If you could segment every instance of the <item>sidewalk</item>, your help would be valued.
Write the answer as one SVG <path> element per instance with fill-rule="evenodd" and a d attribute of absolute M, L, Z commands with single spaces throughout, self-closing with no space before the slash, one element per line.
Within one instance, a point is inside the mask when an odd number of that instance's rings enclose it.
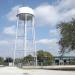
<path fill-rule="evenodd" d="M 0 67 L 0 75 L 75 75 L 75 71 L 62 71 L 54 70 L 50 70 L 36 69 L 20 69 L 16 67 Z"/>

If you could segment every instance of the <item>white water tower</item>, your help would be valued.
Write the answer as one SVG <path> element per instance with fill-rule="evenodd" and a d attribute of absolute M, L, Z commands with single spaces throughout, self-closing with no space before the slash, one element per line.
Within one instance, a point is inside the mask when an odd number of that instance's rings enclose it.
<path fill-rule="evenodd" d="M 16 52 L 17 51 L 17 44 L 18 42 L 17 42 L 19 39 L 22 40 L 22 42 L 21 41 L 19 42 L 20 45 L 19 45 L 20 48 L 18 49 L 23 50 L 23 53 L 24 53 L 24 58 L 28 54 L 28 51 L 30 53 L 33 52 L 34 54 L 33 56 L 34 56 L 35 59 L 35 65 L 37 65 L 37 53 L 36 53 L 36 43 L 35 42 L 34 12 L 32 8 L 29 8 L 29 7 L 21 7 L 18 9 L 18 12 L 17 12 L 17 28 L 16 28 L 16 40 L 15 40 L 14 61 L 13 61 L 13 64 L 15 62 Z M 32 45 L 28 46 L 29 44 L 32 44 Z M 21 47 L 23 47 L 21 48 Z M 20 46 L 21 46 L 21 47 Z M 30 46 L 31 46 L 31 47 Z M 29 48 L 30 47 L 30 48 Z M 32 48 L 31 47 L 32 47 Z"/>

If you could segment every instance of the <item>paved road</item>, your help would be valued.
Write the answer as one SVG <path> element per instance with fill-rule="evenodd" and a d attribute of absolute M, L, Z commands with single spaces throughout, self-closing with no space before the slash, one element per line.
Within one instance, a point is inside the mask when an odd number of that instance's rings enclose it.
<path fill-rule="evenodd" d="M 58 71 L 54 70 L 50 70 L 36 69 L 27 69 L 23 70 L 25 69 L 20 69 L 16 67 L 0 67 L 0 75 L 75 75 L 75 71 L 60 71 L 56 70 Z"/>

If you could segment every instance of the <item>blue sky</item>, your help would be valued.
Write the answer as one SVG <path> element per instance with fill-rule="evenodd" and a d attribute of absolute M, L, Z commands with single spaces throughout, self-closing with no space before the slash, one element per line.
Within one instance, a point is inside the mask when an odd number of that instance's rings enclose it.
<path fill-rule="evenodd" d="M 33 8 L 33 9 L 35 13 L 35 20 L 36 34 L 37 50 L 42 49 L 46 50 L 50 52 L 54 55 L 55 55 L 55 56 L 59 54 L 59 45 L 57 43 L 60 38 L 60 34 L 59 30 L 56 29 L 56 25 L 60 23 L 61 21 L 65 21 L 67 22 L 72 20 L 72 18 L 75 18 L 75 1 L 73 0 L 0 0 L 0 56 L 4 56 L 5 57 L 9 56 L 13 56 L 14 44 L 15 37 L 16 25 L 16 11 L 19 7 L 23 6 L 27 6 Z M 71 55 L 72 54 L 73 56 L 73 53 L 69 54 Z"/>

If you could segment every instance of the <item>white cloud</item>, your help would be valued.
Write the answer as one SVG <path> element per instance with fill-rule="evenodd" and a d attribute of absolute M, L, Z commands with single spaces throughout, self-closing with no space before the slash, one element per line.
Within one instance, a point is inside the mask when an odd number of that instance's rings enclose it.
<path fill-rule="evenodd" d="M 36 7 L 34 11 L 35 11 L 35 15 L 37 20 L 37 23 L 40 23 L 37 25 L 48 25 L 52 26 L 57 24 L 61 22 L 62 21 L 67 21 L 67 22 L 72 20 L 72 18 L 75 18 L 75 1 L 73 0 L 61 0 L 55 5 L 51 5 L 47 4 L 45 5 L 41 5 L 37 7 Z"/>
<path fill-rule="evenodd" d="M 51 45 L 56 44 L 58 40 L 56 39 L 42 39 L 35 42 L 38 44 L 49 45 Z"/>
<path fill-rule="evenodd" d="M 66 13 L 62 13 L 64 14 L 60 16 L 62 17 L 61 21 L 66 21 L 67 22 L 72 20 L 72 18 L 75 18 L 75 8 L 73 9 L 69 10 L 71 11 L 66 11 Z"/>
<path fill-rule="evenodd" d="M 36 8 L 35 7 L 34 13 L 35 11 L 36 20 L 40 21 L 39 22 L 39 24 L 45 25 L 48 24 L 52 25 L 57 23 L 59 17 L 57 9 L 55 9 L 55 7 L 51 5 L 42 5 L 40 6 Z"/>
<path fill-rule="evenodd" d="M 37 47 L 38 49 L 44 49 L 47 50 L 52 53 L 54 55 L 60 54 L 58 52 L 59 51 L 58 39 L 55 38 L 55 39 L 40 39 L 40 40 L 36 41 L 37 44 L 37 46 L 39 45 L 39 46 L 42 45 L 42 47 L 39 48 L 39 47 Z M 42 47 L 45 47 L 45 48 L 42 48 Z M 46 48 L 46 49 L 45 49 Z"/>
<path fill-rule="evenodd" d="M 59 36 L 59 31 L 56 29 L 52 29 L 50 30 L 49 31 L 49 35 L 54 37 Z"/>
<path fill-rule="evenodd" d="M 51 30 L 50 31 L 51 34 L 56 34 L 57 32 L 57 30 L 55 29 Z"/>
<path fill-rule="evenodd" d="M 0 40 L 0 45 L 5 45 L 9 44 L 9 42 L 5 40 Z"/>
<path fill-rule="evenodd" d="M 4 34 L 13 35 L 15 35 L 15 31 L 16 33 L 15 28 L 14 26 L 9 26 L 11 27 L 5 27 L 3 31 Z"/>
<path fill-rule="evenodd" d="M 75 18 L 75 0 L 59 0 L 59 2 L 56 1 L 56 5 L 44 4 L 39 6 L 34 9 L 36 21 L 37 26 L 38 25 L 51 25 L 49 26 L 55 25 L 62 21 L 69 21 L 73 18 Z M 14 7 L 13 7 L 7 15 L 7 18 L 11 21 L 15 21 L 16 19 L 17 9 L 21 6 L 19 5 Z"/>
<path fill-rule="evenodd" d="M 57 29 L 50 29 L 49 32 L 50 37 L 55 38 L 60 38 L 60 31 Z"/>
<path fill-rule="evenodd" d="M 75 8 L 75 0 L 59 0 L 57 7 L 59 10 L 66 11 L 70 9 L 71 9 Z"/>
<path fill-rule="evenodd" d="M 10 11 L 6 16 L 9 21 L 15 21 L 16 19 L 16 17 L 17 11 L 20 6 L 20 5 L 13 7 Z"/>

